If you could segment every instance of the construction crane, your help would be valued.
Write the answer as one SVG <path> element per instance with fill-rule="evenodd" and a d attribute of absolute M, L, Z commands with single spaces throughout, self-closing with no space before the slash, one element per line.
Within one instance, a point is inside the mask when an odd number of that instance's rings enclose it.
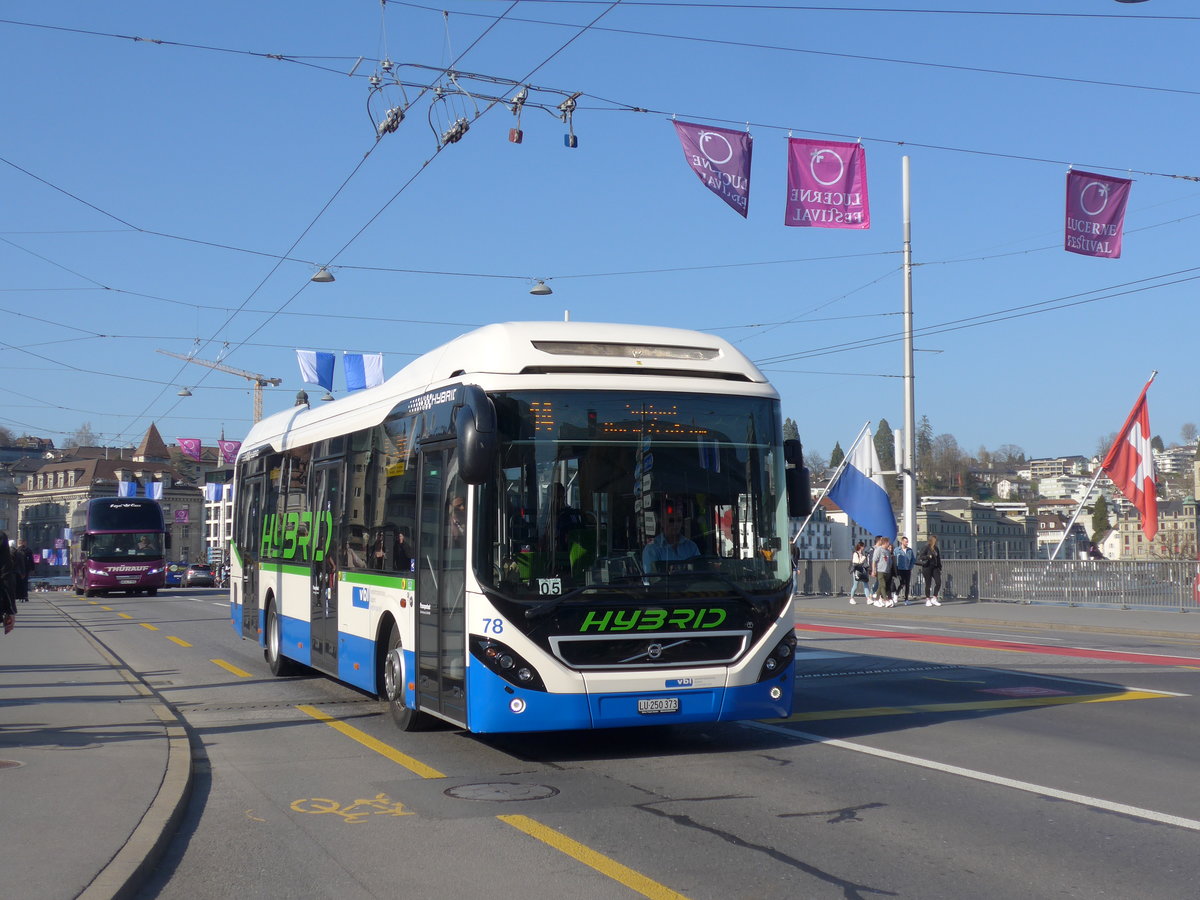
<path fill-rule="evenodd" d="M 220 363 L 201 359 L 159 349 L 157 352 L 188 362 L 204 366 L 219 371 L 240 376 L 254 382 L 253 400 L 254 404 L 254 416 L 253 420 L 256 424 L 262 417 L 262 390 L 265 385 L 277 386 L 282 384 L 282 379 L 270 377 L 237 369 Z"/>

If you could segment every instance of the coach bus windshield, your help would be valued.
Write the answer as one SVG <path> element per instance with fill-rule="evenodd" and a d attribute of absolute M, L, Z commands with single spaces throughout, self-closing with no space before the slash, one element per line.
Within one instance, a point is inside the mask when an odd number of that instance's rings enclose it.
<path fill-rule="evenodd" d="M 717 592 L 761 596 L 784 591 L 791 576 L 778 402 L 764 398 L 686 394 L 629 395 L 606 391 L 503 392 L 494 395 L 501 446 L 498 478 L 483 488 L 479 508 L 479 576 L 484 585 L 512 600 L 527 601 L 615 596 L 659 602 L 666 596 L 714 596 Z"/>
<path fill-rule="evenodd" d="M 159 532 L 140 533 L 136 532 L 102 533 L 88 535 L 88 556 L 96 560 L 160 559 L 164 556 L 163 545 L 163 534 Z"/>

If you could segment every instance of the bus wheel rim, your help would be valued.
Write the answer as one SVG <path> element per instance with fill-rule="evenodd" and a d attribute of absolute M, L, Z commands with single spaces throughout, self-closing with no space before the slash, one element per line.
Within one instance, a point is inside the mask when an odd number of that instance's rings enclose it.
<path fill-rule="evenodd" d="M 388 701 L 397 702 L 403 700 L 404 666 L 403 656 L 400 647 L 391 650 L 388 654 L 385 670 L 385 690 Z"/>

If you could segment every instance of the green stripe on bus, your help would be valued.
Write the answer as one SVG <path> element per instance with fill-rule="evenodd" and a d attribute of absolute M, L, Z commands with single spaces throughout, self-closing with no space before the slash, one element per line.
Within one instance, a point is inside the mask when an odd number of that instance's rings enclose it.
<path fill-rule="evenodd" d="M 377 575 L 362 573 L 342 573 L 339 579 L 347 583 L 373 586 L 406 589 L 414 589 L 413 579 L 390 575 Z"/>
<path fill-rule="evenodd" d="M 287 574 L 307 577 L 311 577 L 311 568 L 302 566 L 293 565 L 263 561 L 260 565 L 261 571 L 265 573 Z"/>

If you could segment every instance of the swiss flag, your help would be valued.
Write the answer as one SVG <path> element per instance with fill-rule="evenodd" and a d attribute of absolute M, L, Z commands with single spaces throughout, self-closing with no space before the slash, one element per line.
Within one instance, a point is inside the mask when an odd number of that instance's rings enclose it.
<path fill-rule="evenodd" d="M 1152 379 L 1144 388 L 1102 464 L 1103 469 L 1117 487 L 1134 505 L 1141 515 L 1143 531 L 1148 541 L 1156 536 L 1158 523 L 1156 487 L 1146 394 Z"/>

